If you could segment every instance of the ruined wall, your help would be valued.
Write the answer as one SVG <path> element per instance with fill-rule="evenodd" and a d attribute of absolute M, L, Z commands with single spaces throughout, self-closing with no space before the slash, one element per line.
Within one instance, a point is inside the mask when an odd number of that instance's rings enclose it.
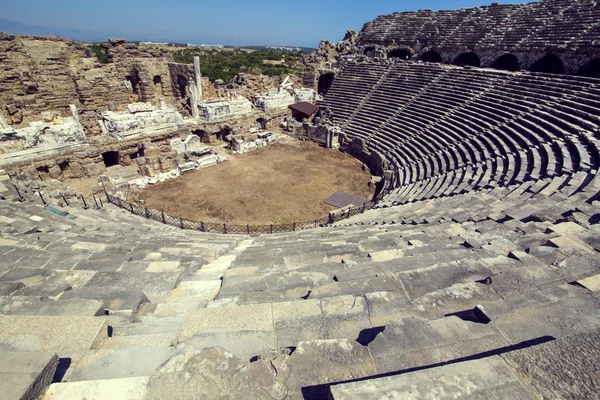
<path fill-rule="evenodd" d="M 99 134 L 100 130 L 96 122 L 99 112 L 107 110 L 116 110 L 125 106 L 130 102 L 141 101 L 158 104 L 159 97 L 165 97 L 168 103 L 175 104 L 176 94 L 173 90 L 169 65 L 173 60 L 167 51 L 130 45 L 123 40 L 112 40 L 102 45 L 109 63 L 101 64 L 87 44 L 54 37 L 17 36 L 0 34 L 0 106 L 9 123 L 17 128 L 24 126 L 30 121 L 39 120 L 42 111 L 60 111 L 66 117 L 69 113 L 69 104 L 75 104 L 80 111 L 81 121 L 88 134 Z"/>
<path fill-rule="evenodd" d="M 566 74 L 577 74 L 584 65 L 600 56 L 600 24 L 600 4 L 591 0 L 544 0 L 540 2 L 518 5 L 497 5 L 456 10 L 404 12 L 381 16 L 365 24 L 358 37 L 356 54 L 372 56 L 450 63 L 461 63 L 460 55 L 474 53 L 479 67 L 496 67 L 495 63 L 502 55 L 511 54 L 516 57 L 517 64 L 516 69 L 527 70 L 534 68 L 537 61 L 548 55 L 560 57 Z"/>

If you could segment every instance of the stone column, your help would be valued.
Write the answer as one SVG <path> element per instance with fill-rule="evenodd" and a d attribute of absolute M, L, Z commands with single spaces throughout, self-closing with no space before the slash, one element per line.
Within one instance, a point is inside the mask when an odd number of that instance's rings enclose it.
<path fill-rule="evenodd" d="M 6 129 L 10 128 L 10 127 L 7 122 L 3 114 L 1 108 L 0 110 L 0 129 Z"/>
<path fill-rule="evenodd" d="M 167 107 L 164 96 L 159 98 L 160 109 L 164 112 L 168 111 L 167 110 Z"/>
<path fill-rule="evenodd" d="M 197 95 L 197 100 L 198 102 L 202 101 L 203 93 L 201 79 L 200 60 L 199 56 L 194 56 L 194 74 L 196 83 Z"/>
<path fill-rule="evenodd" d="M 195 84 L 194 83 L 190 83 L 189 90 L 190 101 L 192 116 L 195 119 L 199 118 L 198 102 L 197 95 L 197 88 Z"/>

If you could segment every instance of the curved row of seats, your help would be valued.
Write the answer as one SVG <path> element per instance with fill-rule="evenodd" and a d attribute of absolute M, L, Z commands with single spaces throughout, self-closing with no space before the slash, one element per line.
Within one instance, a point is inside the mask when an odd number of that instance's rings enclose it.
<path fill-rule="evenodd" d="M 520 5 L 495 5 L 455 10 L 405 12 L 380 16 L 363 27 L 359 35 L 360 46 L 383 45 L 412 46 L 415 42 L 426 43 L 428 47 L 453 49 L 458 48 L 481 49 L 486 50 L 491 48 L 516 49 L 559 47 L 586 47 L 593 46 L 597 38 L 597 21 L 600 14 L 600 8 L 594 0 L 546 0 Z"/>
<path fill-rule="evenodd" d="M 388 201 L 398 203 L 459 193 L 491 185 L 508 186 L 533 180 L 561 177 L 572 190 L 571 195 L 581 191 L 594 179 L 600 165 L 600 102 L 596 96 L 600 91 L 600 81 L 591 78 L 557 77 L 543 74 L 502 72 L 483 69 L 468 69 L 420 63 L 390 63 L 378 82 L 370 86 L 356 77 L 351 78 L 364 94 L 362 99 L 353 99 L 354 110 L 343 109 L 343 114 L 338 114 L 338 102 L 348 85 L 344 69 L 331 88 L 336 92 L 335 102 L 327 96 L 322 103 L 332 111 L 335 121 L 341 124 L 349 139 L 362 139 L 370 150 L 375 150 L 384 155 L 395 173 Z M 352 65 L 352 72 L 370 70 L 367 64 Z M 381 74 L 382 64 L 377 63 L 376 71 Z"/>

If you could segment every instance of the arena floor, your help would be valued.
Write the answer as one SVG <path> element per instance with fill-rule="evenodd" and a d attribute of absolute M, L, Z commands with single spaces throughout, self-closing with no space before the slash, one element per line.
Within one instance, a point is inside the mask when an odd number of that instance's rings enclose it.
<path fill-rule="evenodd" d="M 164 211 L 170 215 L 198 221 L 243 224 L 272 224 L 308 221 L 325 216 L 335 208 L 324 203 L 325 199 L 338 190 L 368 199 L 372 197 L 373 189 L 368 186 L 370 175 L 368 171 L 362 171 L 360 161 L 339 151 L 323 148 L 312 142 L 303 142 L 284 136 L 280 141 L 268 147 L 243 155 L 228 155 L 228 160 L 224 163 L 188 174 L 177 179 L 157 184 L 139 193 L 139 198 L 145 201 L 147 207 Z"/>

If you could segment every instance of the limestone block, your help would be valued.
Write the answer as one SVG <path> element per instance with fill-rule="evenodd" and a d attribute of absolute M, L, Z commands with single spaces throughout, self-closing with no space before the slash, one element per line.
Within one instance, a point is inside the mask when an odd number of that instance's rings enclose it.
<path fill-rule="evenodd" d="M 57 355 L 51 352 L 0 352 L 0 392 L 3 399 L 34 399 L 40 397 L 45 389 L 52 381 L 55 372 L 59 362 Z"/>
<path fill-rule="evenodd" d="M 203 145 L 199 136 L 195 135 L 190 135 L 185 139 L 184 143 L 185 147 L 185 151 L 191 151 L 199 148 L 203 146 Z"/>
<path fill-rule="evenodd" d="M 174 139 L 169 142 L 170 147 L 178 153 L 184 153 L 186 150 L 186 146 L 182 140 L 180 139 Z"/>

